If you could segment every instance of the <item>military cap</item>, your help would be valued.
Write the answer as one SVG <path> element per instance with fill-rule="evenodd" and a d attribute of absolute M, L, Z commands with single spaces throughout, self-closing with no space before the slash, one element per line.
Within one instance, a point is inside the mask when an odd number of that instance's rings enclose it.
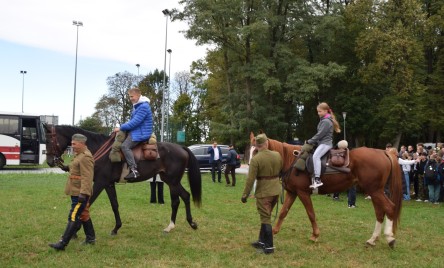
<path fill-rule="evenodd" d="M 268 140 L 267 136 L 263 133 L 264 134 L 260 134 L 256 136 L 256 143 L 257 145 L 261 145 L 263 144 Z"/>
<path fill-rule="evenodd" d="M 87 140 L 87 137 L 81 134 L 77 133 L 78 134 L 74 134 L 72 137 L 72 140 L 75 141 L 83 142 L 84 144 Z"/>

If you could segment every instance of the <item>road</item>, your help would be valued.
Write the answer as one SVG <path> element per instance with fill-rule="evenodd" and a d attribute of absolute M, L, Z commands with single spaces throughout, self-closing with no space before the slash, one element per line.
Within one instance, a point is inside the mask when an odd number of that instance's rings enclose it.
<path fill-rule="evenodd" d="M 36 174 L 55 173 L 58 174 L 65 173 L 65 171 L 64 171 L 59 168 L 23 168 L 18 167 L 14 168 L 9 168 L 0 170 L 0 174 L 21 174 L 25 173 Z"/>
<path fill-rule="evenodd" d="M 23 168 L 17 167 L 15 168 L 9 168 L 0 170 L 0 175 L 3 174 L 22 174 L 26 173 L 35 174 L 43 174 L 52 173 L 61 174 L 66 173 L 59 168 Z M 239 174 L 247 174 L 248 172 L 248 165 L 242 163 L 241 167 L 236 169 L 236 173 Z M 209 172 L 209 170 L 204 171 L 203 169 L 202 172 Z"/>

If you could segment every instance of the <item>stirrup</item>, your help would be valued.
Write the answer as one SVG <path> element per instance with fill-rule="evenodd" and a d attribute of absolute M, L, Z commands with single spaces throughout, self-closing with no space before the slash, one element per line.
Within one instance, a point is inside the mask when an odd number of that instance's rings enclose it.
<path fill-rule="evenodd" d="M 315 189 L 323 185 L 322 180 L 321 182 L 320 178 L 314 178 L 313 180 L 312 178 L 312 183 L 309 187 L 312 189 Z"/>
<path fill-rule="evenodd" d="M 140 175 L 138 171 L 136 170 L 138 169 L 131 169 L 129 174 L 123 178 L 127 179 L 126 180 L 136 179 L 140 177 Z"/>

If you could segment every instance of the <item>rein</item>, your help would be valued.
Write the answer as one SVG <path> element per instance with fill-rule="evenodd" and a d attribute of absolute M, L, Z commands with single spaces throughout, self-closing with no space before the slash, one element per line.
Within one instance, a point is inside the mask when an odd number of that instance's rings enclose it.
<path fill-rule="evenodd" d="M 94 161 L 96 161 L 100 159 L 111 150 L 112 146 L 111 145 L 114 141 L 116 134 L 117 133 L 113 132 L 110 137 L 93 155 Z"/>

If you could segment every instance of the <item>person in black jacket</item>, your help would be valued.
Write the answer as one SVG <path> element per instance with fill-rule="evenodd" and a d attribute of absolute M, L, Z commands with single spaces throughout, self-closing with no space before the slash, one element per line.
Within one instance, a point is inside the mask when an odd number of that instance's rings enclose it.
<path fill-rule="evenodd" d="M 229 151 L 227 155 L 226 166 L 225 173 L 224 173 L 226 181 L 226 186 L 233 186 L 234 187 L 236 183 L 235 169 L 236 169 L 238 154 L 235 150 L 232 144 L 230 144 L 229 147 Z M 231 173 L 232 181 L 231 185 L 230 185 L 230 181 L 228 175 L 230 173 Z"/>

